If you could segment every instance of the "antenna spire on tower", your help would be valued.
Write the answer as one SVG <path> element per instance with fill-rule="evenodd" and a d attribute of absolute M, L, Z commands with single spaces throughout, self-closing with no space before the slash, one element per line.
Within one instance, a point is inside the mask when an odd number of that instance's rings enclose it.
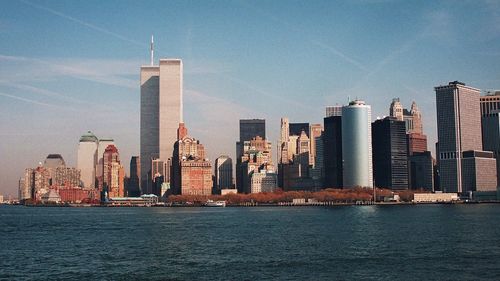
<path fill-rule="evenodd" d="M 150 53 L 150 63 L 152 67 L 154 64 L 154 42 L 153 35 L 151 36 Z"/>

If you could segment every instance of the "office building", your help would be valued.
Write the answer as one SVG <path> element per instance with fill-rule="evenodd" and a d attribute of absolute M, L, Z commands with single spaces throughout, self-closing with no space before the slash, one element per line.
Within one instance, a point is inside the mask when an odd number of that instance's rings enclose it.
<path fill-rule="evenodd" d="M 291 135 L 300 136 L 302 132 L 305 132 L 307 137 L 309 138 L 309 136 L 310 128 L 309 123 L 289 123 L 289 135 Z"/>
<path fill-rule="evenodd" d="M 140 72 L 141 100 L 140 141 L 140 174 L 141 182 L 140 186 L 143 194 L 148 194 L 152 193 L 153 183 L 150 177 L 151 173 L 151 161 L 156 158 L 166 163 L 172 156 L 175 142 L 177 141 L 177 131 L 179 123 L 183 123 L 183 65 L 181 59 L 160 59 L 159 65 L 142 66 Z"/>
<path fill-rule="evenodd" d="M 43 166 L 46 168 L 55 170 L 58 167 L 62 167 L 66 166 L 65 162 L 63 158 L 60 154 L 49 154 L 45 160 Z"/>
<path fill-rule="evenodd" d="M 324 118 L 324 130 L 322 138 L 323 142 L 324 184 L 322 185 L 326 188 L 343 188 L 343 172 L 342 149 L 342 116 L 331 116 Z"/>
<path fill-rule="evenodd" d="M 254 138 L 258 136 L 264 139 L 266 138 L 266 134 L 265 119 L 243 119 L 239 121 L 239 128 L 240 142 L 249 141 Z"/>
<path fill-rule="evenodd" d="M 498 110 L 492 110 L 487 114 L 483 116 L 481 121 L 482 125 L 482 132 L 483 148 L 484 150 L 493 152 L 495 158 L 497 162 L 496 166 L 497 168 L 497 183 L 500 183 L 498 179 L 500 176 L 500 109 Z"/>
<path fill-rule="evenodd" d="M 105 151 L 106 148 L 110 145 L 115 145 L 113 139 L 109 138 L 100 138 L 98 141 L 97 157 L 96 174 L 97 187 L 101 190 L 102 190 L 103 184 L 103 155 Z"/>
<path fill-rule="evenodd" d="M 197 140 L 191 137 L 187 133 L 187 128 L 181 122 L 177 135 L 179 138 L 174 147 L 174 154 L 172 160 L 172 186 L 174 194 L 189 195 L 211 195 L 213 186 L 212 175 L 212 167 L 210 162 L 205 156 L 205 150 L 203 145 Z"/>
<path fill-rule="evenodd" d="M 51 186 L 55 186 L 59 187 L 63 186 L 72 187 L 79 187 L 81 180 L 81 174 L 80 170 L 72 167 L 60 166 L 59 165 L 51 174 Z"/>
<path fill-rule="evenodd" d="M 242 167 L 242 157 L 244 153 L 244 148 L 245 142 L 249 141 L 257 137 L 264 139 L 266 138 L 265 119 L 243 119 L 239 121 L 239 135 L 240 139 L 236 144 L 236 185 L 239 192 L 243 192 L 240 190 L 247 189 L 243 187 L 243 181 L 244 171 Z"/>
<path fill-rule="evenodd" d="M 342 108 L 342 148 L 343 170 L 343 186 L 348 188 L 357 187 L 366 187 L 373 188 L 372 148 L 371 133 L 371 107 L 360 100 L 355 100 Z"/>
<path fill-rule="evenodd" d="M 278 162 L 279 164 L 288 163 L 290 159 L 289 160 L 288 146 L 290 133 L 289 135 L 289 121 L 287 117 L 282 117 L 281 119 L 280 132 L 280 138 L 278 146 L 279 151 L 278 156 Z"/>
<path fill-rule="evenodd" d="M 118 150 L 115 145 L 110 144 L 106 147 L 103 154 L 103 191 L 107 194 L 108 198 L 111 197 L 124 197 L 124 170 L 121 164 Z"/>
<path fill-rule="evenodd" d="M 326 109 L 326 117 L 338 116 L 342 116 L 342 107 L 344 107 L 340 105 L 336 105 L 334 106 L 327 106 Z"/>
<path fill-rule="evenodd" d="M 316 146 L 316 139 L 321 136 L 323 129 L 322 125 L 320 124 L 311 124 L 310 126 L 309 139 L 310 143 L 309 154 L 309 163 L 314 169 L 315 165 L 315 158 L 317 157 Z"/>
<path fill-rule="evenodd" d="M 87 133 L 81 136 L 79 143 L 78 150 L 78 154 L 77 167 L 81 172 L 81 179 L 83 187 L 90 188 L 95 188 L 96 176 L 96 169 L 98 157 L 97 153 L 98 149 L 98 140 L 96 136 L 89 130 Z"/>
<path fill-rule="evenodd" d="M 316 154 L 315 161 L 314 165 L 310 172 L 311 179 L 312 178 L 315 182 L 315 186 L 319 188 L 325 187 L 324 186 L 324 151 L 323 132 L 320 136 L 315 138 L 315 150 Z"/>
<path fill-rule="evenodd" d="M 132 156 L 130 162 L 130 168 L 128 185 L 127 190 L 127 196 L 132 197 L 136 197 L 140 196 L 140 177 L 139 179 L 140 173 L 140 157 L 138 156 Z"/>
<path fill-rule="evenodd" d="M 436 99 L 439 151 L 439 156 L 440 187 L 443 192 L 454 192 L 463 193 L 471 191 L 489 191 L 496 190 L 497 181 L 496 170 L 496 162 L 491 152 L 483 152 L 481 131 L 480 90 L 466 85 L 455 80 L 447 85 L 435 87 Z"/>
<path fill-rule="evenodd" d="M 277 174 L 273 172 L 269 172 L 265 170 L 260 170 L 262 171 L 255 172 L 252 174 L 251 179 L 251 193 L 269 192 L 273 192 L 276 190 L 277 186 Z"/>
<path fill-rule="evenodd" d="M 434 191 L 434 159 L 433 159 L 430 151 L 426 151 L 424 152 L 416 152 L 411 155 L 408 160 L 409 166 L 409 175 L 410 179 L 409 184 L 411 189 L 415 190 L 419 190 Z"/>
<path fill-rule="evenodd" d="M 24 172 L 23 177 L 20 178 L 19 183 L 19 200 L 23 202 L 28 199 L 34 198 L 33 197 L 33 192 L 32 187 L 34 183 L 34 179 L 33 177 L 34 173 L 34 169 L 30 168 L 26 168 Z"/>
<path fill-rule="evenodd" d="M 238 193 L 251 193 L 251 178 L 254 173 L 258 173 L 264 170 L 272 174 L 275 170 L 272 160 L 272 149 L 271 151 L 272 143 L 260 137 L 256 137 L 249 141 L 245 141 L 243 147 L 244 154 L 242 155 L 241 160 L 240 173 L 241 183 L 238 187 Z"/>
<path fill-rule="evenodd" d="M 390 106 L 389 115 L 399 121 L 404 121 L 405 123 L 407 138 L 408 154 L 411 155 L 416 152 L 423 152 L 427 151 L 427 136 L 423 134 L 422 117 L 419 109 L 415 101 L 413 101 L 410 110 L 405 109 L 400 102 L 400 98 L 394 98 Z"/>
<path fill-rule="evenodd" d="M 483 96 L 480 96 L 480 109 L 481 115 L 482 117 L 487 116 L 492 113 L 494 113 L 500 111 L 500 91 L 494 91 L 492 92 L 487 92 L 487 94 Z"/>
<path fill-rule="evenodd" d="M 408 189 L 408 164 L 406 140 L 406 131 L 405 122 L 394 117 L 385 117 L 387 118 L 377 120 L 372 123 L 372 137 L 373 163 L 374 183 L 376 187 L 383 188 L 387 188 L 395 190 L 401 190 Z"/>
<path fill-rule="evenodd" d="M 214 190 L 216 194 L 220 194 L 222 189 L 229 189 L 233 188 L 232 181 L 232 159 L 228 156 L 222 155 L 215 160 L 215 179 L 214 177 L 215 182 L 214 187 L 215 185 L 215 190 Z"/>

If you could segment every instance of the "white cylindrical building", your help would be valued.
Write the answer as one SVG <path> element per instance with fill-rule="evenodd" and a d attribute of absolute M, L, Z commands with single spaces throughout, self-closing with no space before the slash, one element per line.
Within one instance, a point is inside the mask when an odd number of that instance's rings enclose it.
<path fill-rule="evenodd" d="M 88 187 L 95 188 L 96 172 L 97 159 L 98 141 L 97 137 L 91 132 L 89 130 L 86 134 L 82 135 L 79 142 L 78 151 L 77 167 L 81 172 L 81 180 L 84 187 Z"/>
<path fill-rule="evenodd" d="M 350 101 L 349 105 L 342 108 L 342 146 L 343 168 L 343 186 L 348 188 L 357 187 L 373 187 L 372 147 L 371 134 L 371 107 L 360 100 Z"/>

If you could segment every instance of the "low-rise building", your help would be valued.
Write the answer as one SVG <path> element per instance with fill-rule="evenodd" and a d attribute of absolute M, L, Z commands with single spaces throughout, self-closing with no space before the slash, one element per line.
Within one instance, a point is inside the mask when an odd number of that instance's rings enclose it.
<path fill-rule="evenodd" d="M 458 201 L 459 197 L 457 193 L 415 193 L 413 202 L 418 203 L 432 203 L 445 202 L 449 202 Z"/>
<path fill-rule="evenodd" d="M 107 204 L 113 206 L 149 206 L 154 205 L 158 203 L 158 196 L 157 196 L 153 194 L 145 194 L 139 197 L 112 197 L 108 199 Z"/>
<path fill-rule="evenodd" d="M 233 194 L 237 194 L 237 189 L 233 188 L 234 189 L 221 189 L 221 195 Z"/>
<path fill-rule="evenodd" d="M 251 176 L 251 193 L 268 192 L 273 192 L 276 190 L 277 186 L 277 180 L 278 182 L 277 174 L 273 172 L 269 172 L 265 170 L 261 170 L 260 172 L 254 172 Z"/>
<path fill-rule="evenodd" d="M 57 191 L 53 189 L 51 189 L 46 193 L 44 193 L 41 197 L 41 202 L 46 204 L 47 203 L 59 203 L 61 202 L 61 198 Z"/>

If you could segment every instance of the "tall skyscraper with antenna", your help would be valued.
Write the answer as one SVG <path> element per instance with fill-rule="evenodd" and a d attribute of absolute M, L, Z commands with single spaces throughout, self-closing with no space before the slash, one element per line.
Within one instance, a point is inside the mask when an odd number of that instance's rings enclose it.
<path fill-rule="evenodd" d="M 177 129 L 183 121 L 183 105 L 182 101 L 183 91 L 183 65 L 181 59 L 160 59 L 159 65 L 154 65 L 154 44 L 152 35 L 150 50 L 151 60 L 151 64 L 147 66 L 142 66 L 140 70 L 141 100 L 140 134 L 141 190 L 143 194 L 152 192 L 151 164 L 153 160 L 159 159 L 164 163 L 169 163 L 168 159 L 172 157 L 174 145 L 177 139 Z M 168 183 L 171 179 L 165 179 Z"/>

